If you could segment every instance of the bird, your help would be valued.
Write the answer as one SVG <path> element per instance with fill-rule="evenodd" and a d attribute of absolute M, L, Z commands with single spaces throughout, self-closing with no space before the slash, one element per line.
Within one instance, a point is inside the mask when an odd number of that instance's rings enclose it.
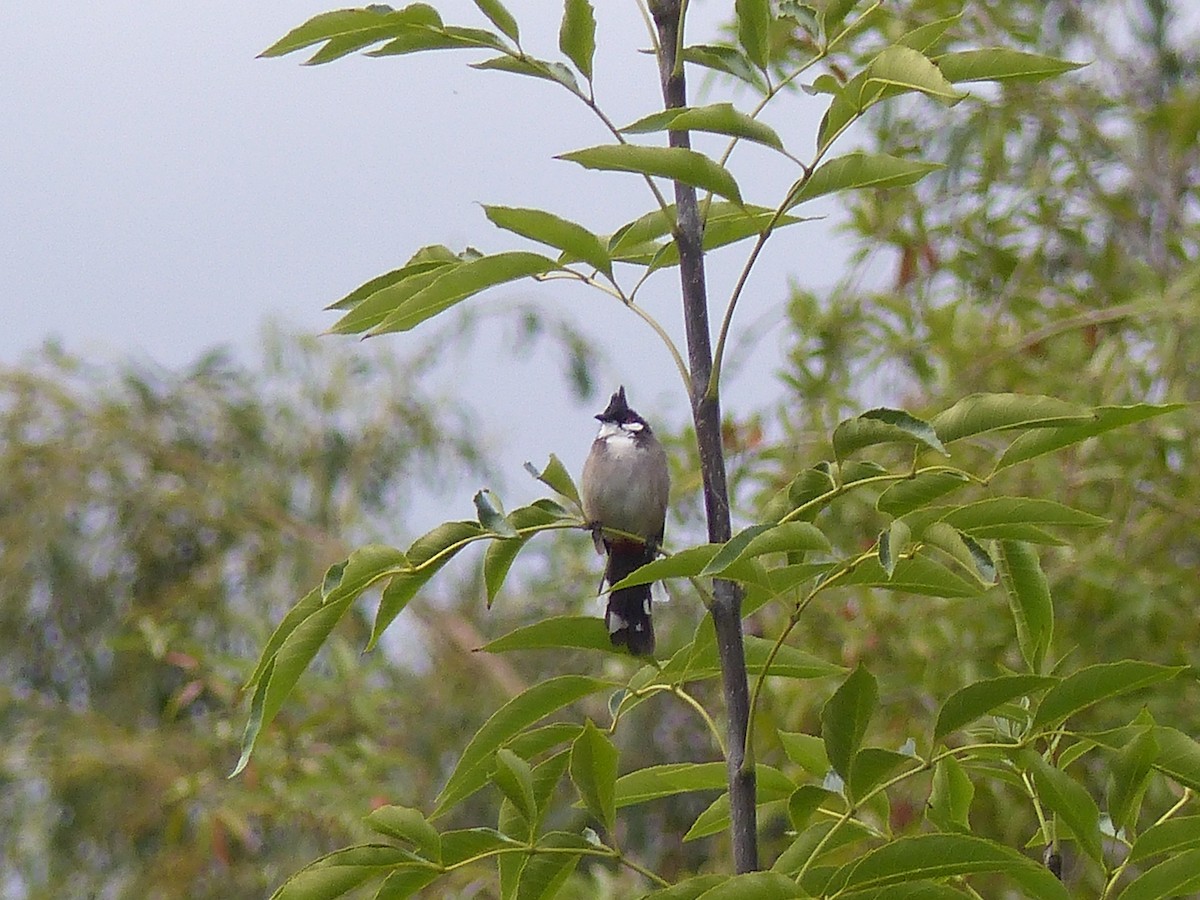
<path fill-rule="evenodd" d="M 581 483 L 582 509 L 599 553 L 607 555 L 604 580 L 611 587 L 643 565 L 654 560 L 663 539 L 670 484 L 666 452 L 645 419 L 629 407 L 623 385 L 612 396 L 606 409 L 594 417 L 602 423 L 584 465 Z M 645 584 L 611 591 L 604 620 L 613 646 L 625 646 L 633 656 L 652 656 L 656 645 L 651 616 L 651 584 Z"/>

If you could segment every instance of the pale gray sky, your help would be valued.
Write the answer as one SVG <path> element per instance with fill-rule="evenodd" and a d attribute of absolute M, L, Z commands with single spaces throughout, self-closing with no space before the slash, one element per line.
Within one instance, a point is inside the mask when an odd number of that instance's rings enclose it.
<path fill-rule="evenodd" d="M 263 4 L 218 0 L 197 4 L 96 0 L 45 4 L 0 2 L 0 123 L 0 364 L 11 364 L 53 335 L 75 352 L 107 359 L 130 354 L 177 366 L 219 343 L 252 351 L 260 324 L 268 315 L 298 330 L 322 331 L 336 318 L 321 307 L 431 242 L 496 251 L 523 245 L 487 224 L 477 203 L 543 206 L 604 233 L 652 208 L 637 177 L 587 172 L 552 155 L 609 140 L 589 111 L 550 84 L 467 68 L 480 55 L 450 51 L 384 59 L 348 58 L 326 66 L 301 67 L 302 55 L 260 61 L 255 55 L 306 17 L 342 5 L 330 0 L 284 0 Z M 495 359 L 454 376 L 512 462 L 585 453 L 593 429 L 545 359 L 518 363 L 485 347 L 471 359 Z M 637 406 L 681 417 L 685 406 L 677 378 L 651 333 L 604 296 L 568 287 L 530 284 L 500 289 L 474 302 L 532 298 L 575 311 L 579 324 L 605 348 L 610 379 L 626 381 Z M 599 2 L 597 97 L 619 124 L 653 111 L 659 101 L 652 58 L 636 52 L 649 42 L 634 2 Z M 792 227 L 775 238 L 742 303 L 743 324 L 779 309 L 789 275 L 809 285 L 829 285 L 843 268 L 846 255 L 831 238 L 828 221 Z M 797 173 L 768 151 L 748 146 L 731 163 L 749 200 L 772 204 Z M 771 376 L 779 361 L 778 333 L 767 335 L 730 390 L 731 402 L 755 406 L 777 390 Z M 560 3 L 511 0 L 529 52 L 556 57 Z M 799 94 L 766 116 L 790 145 L 808 148 L 824 103 Z M 653 281 L 645 303 L 682 342 L 674 271 Z M 711 281 L 717 315 L 746 251 L 738 248 L 715 256 Z M 694 3 L 690 39 L 711 37 L 732 3 Z M 483 24 L 472 2 L 438 3 L 448 22 Z M 548 435 L 540 423 L 571 422 L 570 437 Z M 403 354 L 406 335 L 382 337 Z M 504 428 L 515 417 L 527 427 Z"/>

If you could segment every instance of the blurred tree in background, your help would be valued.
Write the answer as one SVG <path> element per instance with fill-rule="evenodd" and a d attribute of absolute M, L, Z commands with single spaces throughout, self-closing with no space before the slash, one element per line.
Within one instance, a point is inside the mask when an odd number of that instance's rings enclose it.
<path fill-rule="evenodd" d="M 56 352 L 0 376 L 0 893 L 8 897 L 260 897 L 311 858 L 365 834 L 360 813 L 375 803 L 434 796 L 462 740 L 505 698 L 548 674 L 596 666 L 595 657 L 470 654 L 488 636 L 543 615 L 588 611 L 597 568 L 586 538 L 537 542 L 491 615 L 477 615 L 482 591 L 467 565 L 452 589 L 413 605 L 375 654 L 359 655 L 370 619 L 349 617 L 271 729 L 243 778 L 227 783 L 243 713 L 236 694 L 273 622 L 352 545 L 407 539 L 405 510 L 418 482 L 451 485 L 485 468 L 457 400 L 428 396 L 421 381 L 430 353 L 402 362 L 357 350 L 349 363 L 315 342 L 274 335 L 260 370 L 215 355 L 178 374 L 132 366 L 98 368 Z M 788 303 L 790 345 L 784 402 L 726 428 L 736 490 L 746 511 L 831 452 L 824 438 L 840 419 L 880 402 L 934 410 L 971 391 L 1019 391 L 1099 404 L 1200 399 L 1200 83 L 1196 39 L 1167 0 L 1018 0 L 970 4 L 954 31 L 972 46 L 1010 46 L 1095 62 L 1070 78 L 1004 87 L 1004 103 L 964 102 L 950 111 L 899 101 L 877 107 L 860 139 L 872 148 L 917 145 L 948 168 L 913 188 L 853 193 L 846 239 L 863 249 L 841 284 L 826 297 L 795 287 Z M 1009 493 L 1055 498 L 1114 520 L 1090 542 L 1043 558 L 1057 601 L 1056 653 L 1088 663 L 1123 657 L 1190 663 L 1200 639 L 1194 587 L 1200 558 L 1197 413 L 1190 409 L 1003 474 Z M 807 612 L 798 645 L 820 655 L 876 661 L 894 746 L 955 687 L 1019 659 L 999 592 L 967 601 L 904 598 L 863 589 Z M 622 822 L 644 863 L 665 874 L 700 870 L 725 849 L 678 840 L 707 801 L 691 795 L 641 807 Z M 699 720 L 654 700 L 618 738 L 630 766 L 693 758 L 711 740 Z M 995 779 L 970 814 L 976 831 L 1018 847 L 1034 829 Z M 814 733 L 826 694 L 781 683 L 761 711 L 777 729 Z M 848 549 L 870 544 L 871 497 L 839 506 L 822 527 Z M 921 0 L 878 16 L 871 27 L 892 35 L 960 11 L 945 0 Z M 1196 688 L 1190 684 L 1149 698 L 1156 720 L 1196 734 Z M 673 440 L 678 526 L 695 524 L 688 439 Z M 584 865 L 570 883 L 576 896 L 627 896 L 617 875 Z M 689 634 L 700 612 L 680 602 L 661 617 L 666 646 Z M 804 32 L 780 27 L 771 51 L 784 62 Z M 921 814 L 924 794 L 889 810 L 897 829 Z M 782 817 L 762 823 L 769 854 L 783 847 Z M 1091 793 L 1102 797 L 1107 772 L 1092 771 Z M 759 761 L 779 765 L 781 748 L 766 748 Z M 1106 704 L 1096 728 L 1123 714 Z M 1163 809 L 1175 798 L 1150 796 L 1147 805 Z"/>

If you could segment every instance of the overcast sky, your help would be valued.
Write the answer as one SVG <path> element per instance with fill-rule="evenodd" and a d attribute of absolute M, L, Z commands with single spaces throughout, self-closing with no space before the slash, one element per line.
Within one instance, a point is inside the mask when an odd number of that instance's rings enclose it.
<path fill-rule="evenodd" d="M 130 354 L 170 366 L 184 365 L 215 345 L 229 345 L 252 360 L 260 324 L 269 316 L 292 328 L 318 333 L 334 322 L 323 306 L 431 242 L 498 252 L 524 243 L 489 226 L 478 203 L 543 206 L 605 233 L 652 208 L 637 177 L 587 172 L 553 155 L 610 140 L 587 110 L 550 84 L 467 68 L 480 55 L 450 51 L 384 59 L 348 58 L 326 66 L 302 67 L 303 55 L 256 60 L 260 51 L 307 17 L 340 5 L 329 0 L 219 1 L 191 4 L 108 0 L 44 4 L 0 2 L 0 122 L 0 365 L 15 363 L 53 335 L 73 352 L 107 360 Z M 489 435 L 513 461 L 585 453 L 593 428 L 544 359 L 513 364 L 497 346 L 494 362 L 454 376 L 469 400 L 486 409 Z M 571 313 L 605 351 L 607 379 L 628 383 L 635 405 L 679 417 L 686 409 L 677 378 L 651 333 L 606 297 L 559 285 L 518 285 L 500 289 L 476 303 L 531 299 Z M 647 114 L 660 102 L 652 58 L 636 51 L 649 43 L 634 2 L 599 2 L 597 98 L 619 124 Z M 807 285 L 829 285 L 847 258 L 831 238 L 828 221 L 796 226 L 775 238 L 740 307 L 742 324 L 773 318 L 790 276 Z M 796 173 L 767 150 L 748 146 L 732 162 L 749 200 L 773 205 Z M 731 404 L 774 395 L 781 337 L 768 331 L 730 391 Z M 510 0 L 529 52 L 556 56 L 559 3 Z M 799 94 L 766 116 L 790 145 L 809 148 L 823 103 Z M 654 280 L 645 303 L 682 342 L 675 273 Z M 731 4 L 698 1 L 688 25 L 692 41 L 712 36 Z M 745 249 L 718 254 L 710 276 L 714 298 L 727 294 Z M 477 25 L 484 22 L 471 2 L 437 3 L 448 22 Z M 503 427 L 537 409 L 537 422 L 569 422 L 563 435 Z M 382 337 L 403 354 L 408 335 Z M 693 95 L 702 94 L 703 79 L 692 78 Z M 328 337 L 354 352 L 354 340 Z"/>

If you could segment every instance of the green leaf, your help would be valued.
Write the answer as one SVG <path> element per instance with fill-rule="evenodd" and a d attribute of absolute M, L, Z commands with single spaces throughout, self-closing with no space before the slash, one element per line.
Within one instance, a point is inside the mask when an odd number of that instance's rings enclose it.
<path fill-rule="evenodd" d="M 770 676 L 810 679 L 845 674 L 845 669 L 791 646 L 785 644 L 779 648 L 771 662 Z M 708 641 L 689 658 L 682 680 L 693 681 L 719 676 L 720 670 L 715 641 Z M 750 674 L 757 674 L 761 672 L 775 645 L 775 641 L 747 634 L 745 638 L 745 653 L 747 669 Z M 663 675 L 674 677 L 674 672 L 664 666 Z"/>
<path fill-rule="evenodd" d="M 856 844 L 873 837 L 872 831 L 856 820 L 850 819 L 835 830 L 833 821 L 819 820 L 807 828 L 781 853 L 772 866 L 772 871 L 795 876 L 803 866 L 812 874 L 813 864 L 832 857 L 841 848 Z M 827 867 L 822 866 L 824 871 L 820 880 L 820 887 L 812 886 L 810 893 L 821 894 L 831 872 Z M 837 858 L 845 856 L 838 852 Z"/>
<path fill-rule="evenodd" d="M 487 531 L 502 538 L 513 538 L 518 536 L 516 529 L 507 521 L 498 497 L 491 491 L 485 489 L 477 492 L 473 498 L 473 502 L 476 509 L 480 526 Z"/>
<path fill-rule="evenodd" d="M 1165 854 L 1178 855 L 1181 851 L 1200 849 L 1200 816 L 1189 816 L 1169 819 L 1159 822 L 1149 828 L 1139 836 L 1132 846 L 1129 856 L 1131 863 L 1140 863 L 1155 856 Z"/>
<path fill-rule="evenodd" d="M 812 815 L 825 803 L 839 800 L 838 795 L 817 785 L 809 784 L 798 786 L 789 799 L 788 806 L 788 813 L 789 821 L 793 829 L 799 831 L 805 828 Z"/>
<path fill-rule="evenodd" d="M 619 808 L 685 792 L 719 790 L 727 786 L 727 767 L 724 761 L 704 763 L 675 763 L 658 765 L 636 770 L 618 778 L 616 783 L 615 806 Z"/>
<path fill-rule="evenodd" d="M 520 627 L 487 643 L 479 649 L 492 653 L 498 653 L 534 649 L 587 649 L 623 655 L 624 651 L 614 648 L 602 619 L 592 616 L 562 616 L 540 620 L 530 625 Z"/>
<path fill-rule="evenodd" d="M 1035 524 L 1041 526 L 1094 528 L 1109 524 L 1107 519 L 1065 506 L 1057 502 L 1040 498 L 1010 497 L 996 497 L 974 502 L 957 508 L 945 515 L 943 522 L 973 535 L 985 530 L 1013 524 Z"/>
<path fill-rule="evenodd" d="M 880 535 L 877 542 L 879 563 L 889 580 L 894 576 L 895 567 L 900 557 L 911 545 L 911 532 L 909 527 L 902 519 L 895 519 Z"/>
<path fill-rule="evenodd" d="M 358 302 L 329 329 L 331 334 L 355 334 L 368 331 L 382 323 L 386 317 L 450 270 L 465 264 L 460 259 L 450 263 L 440 263 L 420 266 L 420 270 L 380 286 L 375 291 Z M 338 303 L 347 301 L 356 294 L 367 289 L 371 281 Z"/>
<path fill-rule="evenodd" d="M 994 81 L 1033 82 L 1056 76 L 1082 67 L 1086 64 L 1004 48 L 988 48 L 949 53 L 938 56 L 935 61 L 943 76 L 950 82 L 957 83 L 984 81 Z"/>
<path fill-rule="evenodd" d="M 1118 895 L 1118 900 L 1160 900 L 1160 898 L 1174 898 L 1182 896 L 1200 888 L 1200 849 L 1190 849 L 1159 864 L 1141 874 Z"/>
<path fill-rule="evenodd" d="M 771 18 L 770 0 L 736 0 L 735 7 L 738 40 L 750 60 L 761 69 L 765 69 L 769 61 Z"/>
<path fill-rule="evenodd" d="M 824 742 L 817 736 L 804 733 L 779 731 L 778 735 L 788 757 L 810 774 L 819 778 L 824 776 L 830 768 Z"/>
<path fill-rule="evenodd" d="M 1003 393 L 969 395 L 933 418 L 932 424 L 944 444 L 981 434 L 1004 430 L 1042 428 L 1094 423 L 1095 415 L 1087 408 L 1046 396 Z"/>
<path fill-rule="evenodd" d="M 532 533 L 521 533 L 525 529 L 536 529 L 565 521 L 576 521 L 566 511 L 553 500 L 542 499 L 528 506 L 517 508 L 507 518 L 507 523 L 520 536 L 490 541 L 485 551 L 483 568 L 488 608 L 490 609 L 517 555 L 532 537 Z"/>
<path fill-rule="evenodd" d="M 538 812 L 533 790 L 531 767 L 527 762 L 511 750 L 501 748 L 496 751 L 495 762 L 495 769 L 491 776 L 492 780 L 529 824 L 535 822 Z"/>
<path fill-rule="evenodd" d="M 384 288 L 397 284 L 409 278 L 449 265 L 456 265 L 464 261 L 443 245 L 431 245 L 421 249 L 402 267 L 372 279 L 342 298 L 326 307 L 327 311 L 353 308 Z"/>
<path fill-rule="evenodd" d="M 882 748 L 868 747 L 860 750 L 855 754 L 850 766 L 850 775 L 846 783 L 849 796 L 856 801 L 860 801 L 873 789 L 906 764 L 911 765 L 915 761 L 913 756 Z"/>
<path fill-rule="evenodd" d="M 256 686 L 260 685 L 269 666 L 273 665 L 278 650 L 296 627 L 323 606 L 322 586 L 318 586 L 310 591 L 289 610 L 268 640 L 262 651 L 258 662 L 254 671 L 242 687 L 242 691 L 247 691 Z"/>
<path fill-rule="evenodd" d="M 578 507 L 582 506 L 578 491 L 569 472 L 561 461 L 555 454 L 551 454 L 548 462 L 544 469 L 539 473 L 531 463 L 526 463 L 525 468 L 534 478 L 548 486 L 557 493 L 570 500 Z"/>
<path fill-rule="evenodd" d="M 721 134 L 749 140 L 783 151 L 783 144 L 777 133 L 767 125 L 738 110 L 729 102 L 697 107 L 686 107 L 669 109 L 650 114 L 619 130 L 625 133 L 649 133 L 667 130 L 676 131 L 698 131 Z"/>
<path fill-rule="evenodd" d="M 447 866 L 453 866 L 482 855 L 504 848 L 510 848 L 521 845 L 517 840 L 492 828 L 477 827 L 443 832 L 442 837 L 443 862 Z"/>
<path fill-rule="evenodd" d="M 1126 828 L 1131 832 L 1137 821 L 1139 808 L 1152 771 L 1152 765 L 1158 754 L 1158 745 L 1152 727 L 1145 727 L 1116 756 L 1112 763 L 1108 795 L 1108 812 L 1114 828 L 1119 831 Z"/>
<path fill-rule="evenodd" d="M 292 30 L 270 47 L 260 53 L 260 57 L 278 57 L 315 44 L 337 38 L 351 37 L 361 34 L 380 34 L 370 42 L 384 39 L 398 29 L 417 24 L 441 24 L 440 18 L 433 9 L 425 4 L 413 4 L 400 11 L 379 7 L 337 10 L 316 15 Z"/>
<path fill-rule="evenodd" d="M 600 238 L 580 225 L 543 210 L 485 205 L 484 209 L 488 219 L 498 227 L 530 239 L 559 249 L 612 277 L 612 263 L 606 246 Z"/>
<path fill-rule="evenodd" d="M 490 287 L 557 269 L 558 263 L 538 254 L 514 251 L 482 257 L 452 268 L 404 301 L 399 307 L 388 313 L 381 323 L 370 329 L 369 334 L 373 335 L 408 330 L 456 304 Z"/>
<path fill-rule="evenodd" d="M 590 82 L 593 76 L 593 60 L 595 48 L 595 33 L 596 25 L 593 9 L 589 0 L 566 0 L 564 14 L 559 33 L 559 48 L 572 62 L 584 77 Z"/>
<path fill-rule="evenodd" d="M 1014 465 L 1080 442 L 1097 435 L 1184 408 L 1187 404 L 1172 404 L 1160 405 L 1138 404 L 1133 406 L 1117 407 L 1097 407 L 1094 412 L 1095 418 L 1087 423 L 1041 430 L 1021 435 L 1006 449 L 994 468 L 996 472 Z"/>
<path fill-rule="evenodd" d="M 537 683 L 508 702 L 489 718 L 471 740 L 437 799 L 433 816 L 437 817 L 479 788 L 472 777 L 475 769 L 486 762 L 505 741 L 551 713 L 583 697 L 613 687 L 611 682 L 585 676 L 565 675 Z"/>
<path fill-rule="evenodd" d="M 944 521 L 930 523 L 922 535 L 922 542 L 929 546 L 936 547 L 954 559 L 964 569 L 986 585 L 991 585 L 995 579 L 995 568 L 990 556 L 976 541 Z"/>
<path fill-rule="evenodd" d="M 871 446 L 887 443 L 902 443 L 931 449 L 944 455 L 948 455 L 933 429 L 927 423 L 900 410 L 877 408 L 842 422 L 835 428 L 832 439 L 835 455 L 840 462 L 859 450 Z"/>
<path fill-rule="evenodd" d="M 702 247 L 706 252 L 760 235 L 769 227 L 775 230 L 810 219 L 787 215 L 777 216 L 775 211 L 753 206 L 739 207 L 733 204 L 726 204 L 732 211 L 714 216 L 711 212 L 704 229 Z M 677 242 L 673 240 L 653 251 L 648 258 L 648 268 L 651 272 L 679 265 L 679 251 Z M 643 262 L 641 257 L 627 260 L 631 262 Z"/>
<path fill-rule="evenodd" d="M 464 547 L 484 533 L 480 525 L 472 521 L 454 521 L 443 523 L 416 540 L 409 548 L 406 555 L 411 568 L 394 575 L 382 594 L 367 648 L 372 649 L 385 629 L 407 605 L 425 583 Z"/>
<path fill-rule="evenodd" d="M 933 737 L 937 741 L 1014 699 L 1045 690 L 1058 683 L 1058 679 L 1049 676 L 1031 675 L 1012 675 L 978 681 L 956 691 L 946 700 L 938 714 Z"/>
<path fill-rule="evenodd" d="M 734 177 L 721 165 L 700 153 L 688 149 L 615 144 L 598 146 L 563 154 L 557 157 L 594 170 L 628 172 L 667 178 L 708 191 L 741 204 L 742 198 Z"/>
<path fill-rule="evenodd" d="M 1082 850 L 1095 861 L 1100 862 L 1103 854 L 1099 824 L 1100 812 L 1095 802 L 1085 789 L 1064 772 L 1054 767 L 1039 754 L 1032 751 L 1026 751 L 1021 754 L 1021 758 L 1033 776 L 1039 799 L 1045 806 L 1057 814 L 1060 820 L 1070 828 Z"/>
<path fill-rule="evenodd" d="M 484 48 L 506 51 L 510 48 L 494 33 L 481 29 L 452 26 L 444 26 L 439 28 L 427 27 L 416 27 L 407 29 L 396 38 L 379 48 L 365 54 L 372 57 L 381 57 L 406 54 L 431 50 L 450 49 L 477 49 Z"/>
<path fill-rule="evenodd" d="M 881 493 L 876 503 L 876 508 L 881 512 L 897 517 L 902 516 L 970 483 L 970 479 L 966 474 L 952 471 L 934 471 L 920 473 L 895 483 Z"/>
<path fill-rule="evenodd" d="M 717 45 L 693 45 L 683 48 L 683 58 L 686 62 L 726 74 L 745 82 L 761 92 L 767 92 L 767 86 L 759 69 L 737 48 Z"/>
<path fill-rule="evenodd" d="M 506 54 L 470 64 L 472 69 L 501 71 L 543 79 L 565 86 L 574 93 L 580 93 L 579 85 L 571 69 L 562 63 L 538 59 L 525 55 L 518 57 Z"/>
<path fill-rule="evenodd" d="M 494 25 L 506 36 L 515 42 L 519 42 L 519 31 L 517 21 L 499 0 L 474 0 L 475 4 L 489 20 Z"/>
<path fill-rule="evenodd" d="M 930 797 L 926 812 L 927 818 L 942 832 L 971 833 L 969 814 L 975 791 L 974 786 L 961 763 L 954 756 L 943 756 L 935 766 Z"/>
<path fill-rule="evenodd" d="M 866 70 L 868 84 L 883 84 L 889 88 L 924 93 L 952 106 L 967 95 L 955 90 L 936 64 L 919 51 L 902 45 L 894 45 L 884 49 L 869 65 Z"/>
<path fill-rule="evenodd" d="M 719 796 L 698 816 L 684 836 L 682 841 L 687 842 L 716 834 L 730 828 L 731 816 L 728 793 L 724 793 Z M 780 801 L 790 798 L 796 790 L 795 785 L 777 769 L 761 764 L 755 767 L 758 779 L 756 802 L 760 810 L 766 804 Z"/>
<path fill-rule="evenodd" d="M 441 863 L 441 837 L 419 810 L 407 807 L 387 805 L 373 810 L 365 819 L 367 825 L 376 832 L 411 844 L 424 858 L 436 863 Z"/>
<path fill-rule="evenodd" d="M 990 872 L 1003 873 L 1017 881 L 1029 897 L 1050 900 L 1069 900 L 1067 890 L 1046 868 L 1008 847 L 985 839 L 963 834 L 926 834 L 896 839 L 847 863 L 835 872 L 825 888 L 826 895 L 844 891 L 888 888 L 916 881 Z"/>
<path fill-rule="evenodd" d="M 695 900 L 711 889 L 730 880 L 732 876 L 710 874 L 690 877 L 671 886 L 657 890 L 643 896 L 641 900 Z"/>
<path fill-rule="evenodd" d="M 886 588 L 891 590 L 925 596 L 944 597 L 972 597 L 981 593 L 981 585 L 966 580 L 939 563 L 924 556 L 898 559 L 890 578 L 878 559 L 871 558 L 860 562 L 849 575 L 839 579 L 839 585 L 848 586 L 854 585 Z"/>
<path fill-rule="evenodd" d="M 341 896 L 373 879 L 386 875 L 396 867 L 412 863 L 413 857 L 405 851 L 388 845 L 365 844 L 338 850 L 314 861 L 289 878 L 272 896 L 272 900 L 316 900 Z"/>
<path fill-rule="evenodd" d="M 1041 670 L 1052 639 L 1054 620 L 1053 606 L 1047 581 L 1035 552 L 1025 543 L 1005 540 L 998 543 L 1000 576 L 1015 623 L 1022 654 L 1031 672 L 1036 673 Z"/>
<path fill-rule="evenodd" d="M 820 196 L 843 191 L 871 188 L 877 189 L 907 186 L 915 183 L 930 173 L 944 167 L 940 164 L 904 159 L 884 154 L 870 154 L 859 150 L 821 163 L 800 185 L 794 196 L 789 208 Z"/>
<path fill-rule="evenodd" d="M 707 544 L 683 550 L 647 564 L 611 587 L 617 589 L 671 578 L 699 576 L 717 554 L 726 545 Z M 743 559 L 729 564 L 721 569 L 721 577 L 731 580 L 757 582 L 765 578 L 762 568 L 752 559 Z"/>
<path fill-rule="evenodd" d="M 938 43 L 947 30 L 958 24 L 962 17 L 961 13 L 953 16 L 931 22 L 913 29 L 899 38 L 896 43 L 925 53 Z M 947 74 L 943 70 L 943 75 Z"/>
<path fill-rule="evenodd" d="M 845 779 L 849 778 L 852 761 L 861 746 L 870 719 L 878 703 L 878 688 L 874 676 L 860 664 L 824 705 L 821 714 L 822 735 L 830 762 L 834 770 Z"/>
<path fill-rule="evenodd" d="M 1097 664 L 1085 668 L 1064 679 L 1048 692 L 1036 712 L 1033 723 L 1034 728 L 1043 728 L 1060 724 L 1068 718 L 1098 702 L 1171 680 L 1187 670 L 1187 666 L 1166 666 L 1135 660 L 1124 660 L 1116 662 Z"/>
<path fill-rule="evenodd" d="M 353 552 L 343 565 L 332 567 L 321 589 L 306 597 L 289 613 L 264 650 L 264 660 L 270 651 L 270 660 L 256 671 L 257 683 L 251 704 L 251 712 L 243 735 L 242 752 L 231 777 L 240 773 L 248 762 L 261 730 L 270 724 L 302 674 L 350 606 L 371 585 L 407 563 L 405 554 L 393 548 L 380 545 L 370 545 Z"/>
<path fill-rule="evenodd" d="M 386 878 L 374 896 L 374 900 L 405 900 L 413 895 L 439 878 L 443 874 L 438 870 L 414 866 L 398 869 Z"/>
<path fill-rule="evenodd" d="M 612 832 L 615 822 L 616 785 L 618 762 L 618 752 L 607 736 L 588 719 L 583 730 L 572 746 L 570 765 L 571 778 L 588 809 L 600 822 L 608 832 Z"/>
<path fill-rule="evenodd" d="M 558 851 L 536 853 L 531 855 L 522 873 L 515 900 L 550 900 L 557 895 L 560 889 L 575 868 L 583 851 L 592 848 L 581 836 L 564 832 L 551 832 L 538 839 L 537 846 L 541 851 Z M 563 850 L 578 850 L 578 853 L 567 853 Z"/>
<path fill-rule="evenodd" d="M 718 883 L 695 896 L 704 900 L 791 900 L 808 896 L 795 882 L 776 872 L 762 871 L 737 875 Z M 652 895 L 656 900 L 662 900 L 657 893 Z M 688 897 L 687 893 L 677 896 Z"/>

